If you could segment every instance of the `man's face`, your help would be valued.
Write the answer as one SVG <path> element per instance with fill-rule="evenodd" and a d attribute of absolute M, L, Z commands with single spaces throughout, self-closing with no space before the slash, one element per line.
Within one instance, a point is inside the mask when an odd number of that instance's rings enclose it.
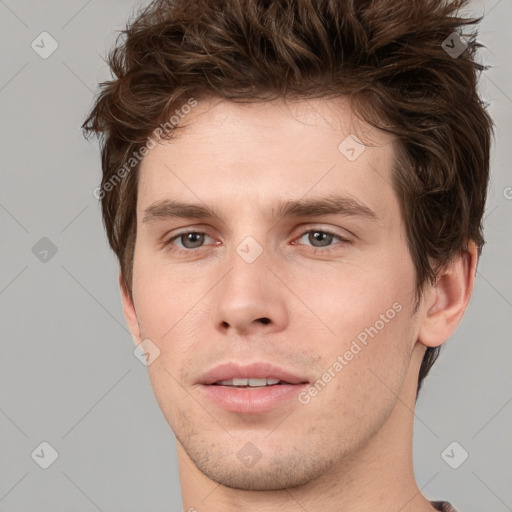
<path fill-rule="evenodd" d="M 397 197 L 392 187 L 393 138 L 354 120 L 343 101 L 274 102 L 243 105 L 217 101 L 200 102 L 184 120 L 185 127 L 174 140 L 155 146 L 142 162 L 137 207 L 137 234 L 133 273 L 133 302 L 140 330 L 137 341 L 151 339 L 161 354 L 148 368 L 156 398 L 177 439 L 180 456 L 189 457 L 206 476 L 227 486 L 248 489 L 278 489 L 306 483 L 356 456 L 392 416 L 406 380 L 419 326 L 413 313 L 415 277 Z M 246 381 L 218 382 L 250 377 L 280 380 L 281 384 L 252 388 L 233 387 Z M 167 200 L 211 209 L 217 216 L 201 216 L 199 212 L 164 205 Z M 348 138 L 356 125 L 358 138 L 373 145 L 367 148 Z M 328 209 L 319 209 L 318 203 L 333 197 Z M 310 208 L 292 206 L 292 202 L 309 204 Z M 267 381 L 255 380 L 246 383 L 260 386 Z"/>

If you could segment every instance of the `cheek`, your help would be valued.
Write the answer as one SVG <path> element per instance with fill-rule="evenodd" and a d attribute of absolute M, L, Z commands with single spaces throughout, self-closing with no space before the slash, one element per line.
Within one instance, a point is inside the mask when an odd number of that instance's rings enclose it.
<path fill-rule="evenodd" d="M 414 297 L 414 270 L 411 261 L 404 258 L 393 262 L 390 257 L 387 262 L 383 260 L 345 265 L 326 265 L 320 266 L 293 279 L 295 292 L 309 309 L 328 327 L 332 336 L 344 339 L 355 337 L 366 329 L 374 333 L 376 328 L 379 333 L 399 324 L 407 316 L 404 311 L 409 308 Z"/>
<path fill-rule="evenodd" d="M 156 340 L 164 340 L 172 337 L 174 332 L 179 331 L 181 336 L 183 329 L 194 325 L 193 318 L 196 313 L 196 307 L 204 297 L 210 286 L 204 275 L 192 275 L 179 265 L 165 264 L 158 263 L 152 258 L 141 251 L 141 255 L 136 253 L 134 261 L 134 276 L 133 291 L 136 310 L 140 326 L 144 336 Z"/>
<path fill-rule="evenodd" d="M 414 344 L 411 314 L 413 306 L 415 277 L 411 259 L 397 255 L 386 260 L 382 258 L 370 264 L 333 267 L 302 280 L 302 284 L 296 292 L 319 318 L 313 320 L 318 327 L 303 325 L 298 327 L 303 331 L 315 329 L 319 334 L 321 327 L 323 333 L 313 349 L 321 355 L 323 371 L 336 375 L 332 398 L 338 397 L 347 405 L 347 395 L 357 396 L 360 400 L 374 402 L 377 396 L 389 394 L 386 387 L 398 392 L 406 372 L 409 357 Z"/>
<path fill-rule="evenodd" d="M 302 289 L 304 300 L 335 333 L 325 330 L 314 345 L 307 341 L 307 336 L 302 337 L 304 350 L 312 350 L 321 356 L 321 366 L 318 370 L 314 387 L 319 391 L 310 397 L 304 396 L 304 402 L 308 402 L 312 416 L 316 414 L 325 416 L 322 412 L 327 408 L 332 414 L 325 426 L 326 430 L 338 428 L 336 422 L 342 418 L 347 432 L 357 437 L 362 424 L 375 429 L 383 422 L 392 409 L 406 377 L 410 352 L 413 346 L 411 316 L 412 308 L 410 287 L 413 282 L 412 274 L 398 275 L 392 272 L 338 272 L 328 286 L 321 286 L 321 293 L 308 293 L 308 286 Z M 298 326 L 304 333 L 312 329 L 306 325 Z"/>

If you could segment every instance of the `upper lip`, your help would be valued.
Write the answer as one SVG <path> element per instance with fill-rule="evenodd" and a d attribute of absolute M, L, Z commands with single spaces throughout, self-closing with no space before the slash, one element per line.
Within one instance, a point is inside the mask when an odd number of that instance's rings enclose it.
<path fill-rule="evenodd" d="M 217 365 L 202 375 L 197 383 L 207 385 L 212 384 L 222 380 L 228 380 L 236 378 L 262 378 L 277 379 L 284 382 L 292 384 L 297 384 L 306 383 L 307 379 L 302 377 L 297 373 L 290 371 L 266 362 L 243 363 L 233 362 L 228 362 Z"/>

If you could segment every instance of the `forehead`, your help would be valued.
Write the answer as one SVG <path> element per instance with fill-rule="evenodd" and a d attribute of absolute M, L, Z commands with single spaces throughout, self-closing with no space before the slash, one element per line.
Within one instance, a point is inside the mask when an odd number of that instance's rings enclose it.
<path fill-rule="evenodd" d="M 153 147 L 142 161 L 140 169 L 138 202 L 139 218 L 142 210 L 154 202 L 177 197 L 195 202 L 222 203 L 227 207 L 242 209 L 250 208 L 252 203 L 257 203 L 260 208 L 278 199 L 298 199 L 308 194 L 316 196 L 338 192 L 357 197 L 379 209 L 385 208 L 385 201 L 396 201 L 391 183 L 395 141 L 393 137 L 362 122 L 353 115 L 345 99 L 281 100 L 241 104 L 218 99 L 211 99 L 200 102 L 181 119 L 176 136 Z"/>

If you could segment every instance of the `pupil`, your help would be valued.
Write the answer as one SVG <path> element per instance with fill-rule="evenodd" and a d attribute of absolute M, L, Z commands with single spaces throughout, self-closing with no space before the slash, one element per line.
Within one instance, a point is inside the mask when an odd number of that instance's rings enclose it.
<path fill-rule="evenodd" d="M 182 239 L 183 245 L 188 248 L 193 248 L 197 247 L 201 245 L 203 240 L 203 235 L 199 233 L 190 233 L 186 234 L 184 239 Z"/>
<path fill-rule="evenodd" d="M 327 233 L 321 232 L 314 232 L 310 234 L 310 242 L 314 241 L 313 246 L 316 242 L 320 244 L 316 246 L 325 246 L 329 245 L 332 240 L 333 236 Z"/>

